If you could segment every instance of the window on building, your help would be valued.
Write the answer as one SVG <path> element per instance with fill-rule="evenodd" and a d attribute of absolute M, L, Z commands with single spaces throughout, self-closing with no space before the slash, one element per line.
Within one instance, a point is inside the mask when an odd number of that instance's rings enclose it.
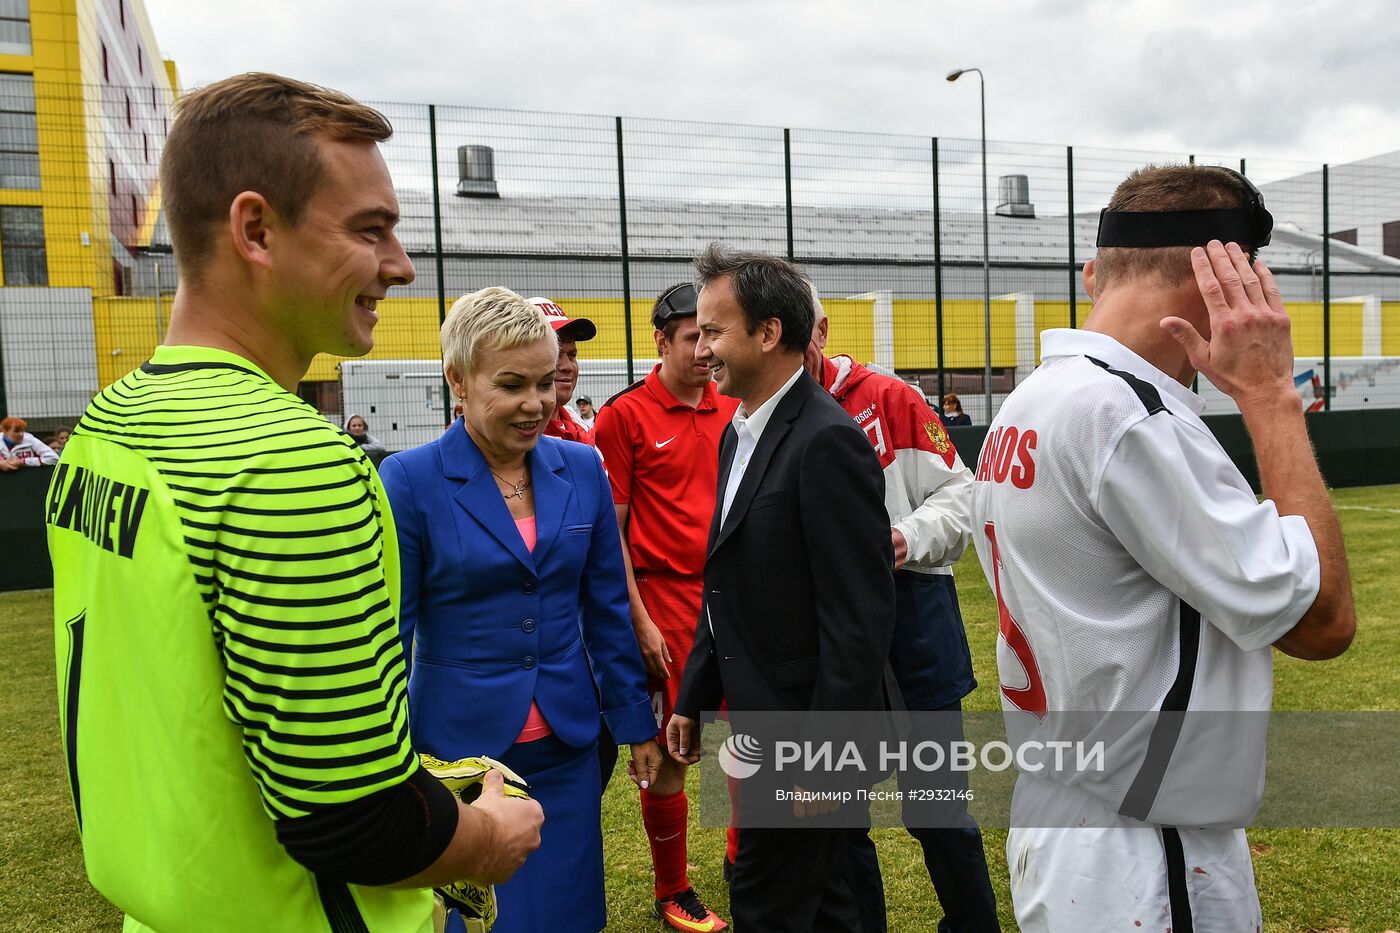
<path fill-rule="evenodd" d="M 115 196 L 117 189 L 116 174 L 114 161 L 109 159 L 109 193 Z"/>
<path fill-rule="evenodd" d="M 138 45 L 138 70 L 139 74 L 144 75 L 144 58 L 142 50 Z"/>
<path fill-rule="evenodd" d="M 1357 234 L 1358 232 L 1356 228 L 1352 228 L 1345 230 L 1332 232 L 1328 235 L 1331 239 L 1353 245 L 1357 245 Z"/>
<path fill-rule="evenodd" d="M 3 255 L 3 279 L 6 286 L 28 285 L 33 286 L 45 286 L 49 283 L 42 211 L 41 207 L 2 206 L 0 210 L 0 251 Z"/>
<path fill-rule="evenodd" d="M 133 228 L 139 228 L 141 223 L 140 211 L 137 197 L 134 194 L 130 196 L 131 217 Z"/>
<path fill-rule="evenodd" d="M 0 74 L 0 188 L 39 189 L 40 183 L 37 126 L 33 79 L 31 75 Z"/>
<path fill-rule="evenodd" d="M 7 54 L 27 55 L 32 54 L 29 8 L 28 0 L 0 0 L 0 53 Z"/>
<path fill-rule="evenodd" d="M 149 141 L 148 134 L 143 132 L 142 136 L 143 142 L 143 155 L 146 162 L 150 162 Z"/>
<path fill-rule="evenodd" d="M 104 43 L 100 43 L 102 68 L 102 76 L 104 81 L 110 81 L 109 55 L 107 48 Z"/>
<path fill-rule="evenodd" d="M 1383 253 L 1387 256 L 1400 258 L 1400 221 L 1393 221 L 1382 224 Z"/>
<path fill-rule="evenodd" d="M 130 128 L 133 124 L 133 120 L 130 96 L 126 94 L 125 99 L 125 104 L 126 122 Z"/>
<path fill-rule="evenodd" d="M 121 27 L 124 29 L 126 25 L 125 6 L 124 0 L 118 0 L 119 18 Z"/>

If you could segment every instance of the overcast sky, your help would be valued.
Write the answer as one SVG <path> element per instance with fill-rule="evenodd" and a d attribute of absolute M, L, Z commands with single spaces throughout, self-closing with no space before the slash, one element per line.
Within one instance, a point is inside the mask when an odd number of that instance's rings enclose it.
<path fill-rule="evenodd" d="M 272 70 L 341 89 L 368 101 L 406 101 L 975 138 L 979 131 L 976 75 L 948 85 L 943 76 L 952 68 L 980 66 L 987 75 L 987 134 L 992 139 L 1340 163 L 1400 148 L 1400 15 L 1387 0 L 920 0 L 657 0 L 603 3 L 554 0 L 145 0 L 162 53 L 176 62 L 186 89 L 239 71 Z"/>

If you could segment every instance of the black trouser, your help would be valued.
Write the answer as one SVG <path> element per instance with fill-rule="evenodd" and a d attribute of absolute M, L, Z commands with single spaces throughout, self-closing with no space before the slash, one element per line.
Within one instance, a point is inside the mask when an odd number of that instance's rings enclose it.
<path fill-rule="evenodd" d="M 891 665 L 908 709 L 918 718 L 918 712 L 943 714 L 928 737 L 943 743 L 963 738 L 960 721 L 948 715 L 962 712 L 960 698 L 974 687 L 966 640 L 952 576 L 896 572 L 896 623 L 890 654 Z M 1000 929 L 980 831 L 973 817 L 963 810 L 952 828 L 923 827 L 906 806 L 904 814 L 907 831 L 921 844 L 925 865 L 944 915 L 938 926 L 939 933 L 986 933 Z M 883 886 L 875 845 L 865 832 L 853 836 L 846 879 L 856 898 L 864 933 L 885 933 L 887 928 Z M 933 783 L 955 789 L 959 778 L 965 788 L 966 774 L 937 774 Z M 951 825 L 945 818 L 962 808 L 945 806 L 938 810 L 943 825 Z M 925 775 L 911 774 L 912 784 Z M 920 736 L 910 736 L 911 747 Z"/>
<path fill-rule="evenodd" d="M 855 900 L 845 880 L 848 854 L 853 840 L 863 834 L 862 830 L 828 827 L 803 829 L 742 828 L 739 843 L 730 890 L 731 909 L 735 933 L 860 933 L 860 922 Z M 821 817 L 809 819 L 819 824 Z"/>

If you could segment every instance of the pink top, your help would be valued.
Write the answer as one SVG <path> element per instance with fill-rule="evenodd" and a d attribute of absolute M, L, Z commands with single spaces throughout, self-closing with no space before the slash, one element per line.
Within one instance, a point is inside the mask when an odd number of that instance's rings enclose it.
<path fill-rule="evenodd" d="M 516 740 L 516 744 L 534 741 L 552 734 L 552 730 L 536 703 L 533 700 L 526 721 Z M 535 516 L 531 516 L 523 519 L 515 519 L 516 526 L 528 550 L 532 552 L 537 542 L 537 529 Z"/>

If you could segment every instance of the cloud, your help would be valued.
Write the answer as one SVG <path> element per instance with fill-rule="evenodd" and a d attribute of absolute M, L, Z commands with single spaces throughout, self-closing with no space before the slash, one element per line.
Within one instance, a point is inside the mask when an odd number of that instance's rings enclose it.
<path fill-rule="evenodd" d="M 418 0 L 389 7 L 378 0 L 200 0 L 146 0 L 156 36 L 190 86 L 243 70 L 269 69 L 341 88 L 361 98 L 535 110 L 972 138 L 980 132 L 975 75 L 950 86 L 943 77 L 951 68 L 977 65 L 986 73 L 988 136 L 1065 145 L 1343 161 L 1400 148 L 1400 105 L 1392 92 L 1400 77 L 1400 20 L 1384 0 L 1314 0 L 1307 4 L 1206 0 L 985 0 L 976 4 L 906 0 L 747 0 L 646 0 L 629 4 L 548 0 L 525 3 Z"/>

